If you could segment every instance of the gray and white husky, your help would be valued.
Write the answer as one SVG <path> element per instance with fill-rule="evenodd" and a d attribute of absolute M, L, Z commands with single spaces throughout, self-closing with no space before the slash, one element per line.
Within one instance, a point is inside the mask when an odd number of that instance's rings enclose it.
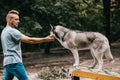
<path fill-rule="evenodd" d="M 94 60 L 93 64 L 91 64 L 93 65 L 89 67 L 92 68 L 94 68 L 98 63 L 98 71 L 101 71 L 102 70 L 103 62 L 103 56 L 105 55 L 106 58 L 110 61 L 114 62 L 113 57 L 111 53 L 111 52 L 108 40 L 103 34 L 96 32 L 84 32 L 76 30 L 72 30 L 59 25 L 55 26 L 52 26 L 51 24 L 51 32 L 50 32 L 61 44 L 64 48 L 69 49 L 72 53 L 74 57 L 75 61 L 74 65 L 72 66 L 79 66 L 79 57 L 78 50 L 84 48 L 89 48 Z"/>

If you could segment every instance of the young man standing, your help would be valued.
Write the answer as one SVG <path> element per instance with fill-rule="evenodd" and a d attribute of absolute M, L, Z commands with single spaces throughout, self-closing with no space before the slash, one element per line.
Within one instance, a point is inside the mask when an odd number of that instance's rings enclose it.
<path fill-rule="evenodd" d="M 47 42 L 54 41 L 54 38 L 50 35 L 46 37 L 42 38 L 35 38 L 29 37 L 23 34 L 18 30 L 15 28 L 17 28 L 20 21 L 19 20 L 19 12 L 15 10 L 10 10 L 12 11 L 9 11 L 6 17 L 7 24 L 5 28 L 3 30 L 1 34 L 1 40 L 4 56 L 3 67 L 4 65 L 4 80 L 13 80 L 13 79 L 15 75 L 18 79 L 19 80 L 29 80 L 27 74 L 27 73 L 23 64 L 22 59 L 21 44 L 21 42 L 29 43 L 33 44 L 38 43 Z"/>

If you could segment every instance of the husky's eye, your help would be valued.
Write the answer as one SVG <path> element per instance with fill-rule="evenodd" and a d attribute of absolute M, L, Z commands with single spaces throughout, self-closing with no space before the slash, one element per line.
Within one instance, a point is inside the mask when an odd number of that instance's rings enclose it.
<path fill-rule="evenodd" d="M 51 33 L 52 31 L 55 35 L 55 32 L 56 34 L 55 29 L 51 29 Z"/>
<path fill-rule="evenodd" d="M 53 27 L 53 30 L 55 30 L 55 27 Z"/>

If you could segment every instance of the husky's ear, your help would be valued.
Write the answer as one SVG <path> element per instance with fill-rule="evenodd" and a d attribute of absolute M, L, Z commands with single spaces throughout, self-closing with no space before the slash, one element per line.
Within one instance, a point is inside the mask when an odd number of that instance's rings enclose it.
<path fill-rule="evenodd" d="M 50 24 L 51 30 L 54 30 L 56 28 Z"/>

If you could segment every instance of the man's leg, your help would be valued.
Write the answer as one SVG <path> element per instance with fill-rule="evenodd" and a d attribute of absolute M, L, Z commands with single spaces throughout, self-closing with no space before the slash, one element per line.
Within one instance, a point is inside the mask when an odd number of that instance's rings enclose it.
<path fill-rule="evenodd" d="M 23 64 L 21 63 L 10 64 L 6 66 L 5 69 L 7 68 L 7 71 L 9 71 L 9 75 L 8 72 L 5 72 L 5 77 L 6 79 L 3 80 L 13 80 L 13 77 L 16 76 L 18 78 L 18 80 L 30 80 L 28 79 L 27 73 Z M 11 77 L 10 75 L 12 75 Z M 7 76 L 9 76 L 8 78 Z M 13 75 L 15 75 L 13 76 Z M 10 74 L 11 73 L 11 74 Z M 9 78 L 9 79 L 8 79 Z"/>
<path fill-rule="evenodd" d="M 27 74 L 27 73 L 23 64 L 21 63 L 18 63 L 14 64 L 14 66 L 13 72 L 14 76 L 15 76 L 20 80 L 29 80 Z"/>
<path fill-rule="evenodd" d="M 6 67 L 4 67 L 4 80 L 13 80 L 14 76 L 10 71 L 9 73 L 9 69 L 6 65 Z"/>

